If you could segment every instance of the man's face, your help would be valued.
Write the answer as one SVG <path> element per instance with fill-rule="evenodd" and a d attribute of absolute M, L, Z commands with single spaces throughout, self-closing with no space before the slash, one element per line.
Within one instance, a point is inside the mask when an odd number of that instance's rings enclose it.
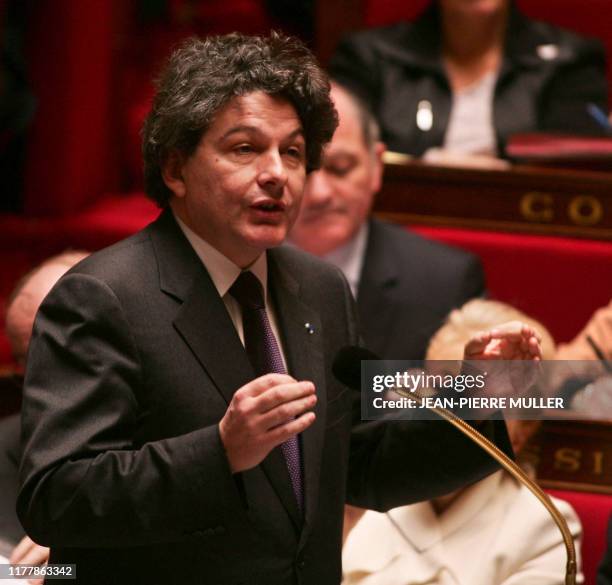
<path fill-rule="evenodd" d="M 233 99 L 217 113 L 194 153 L 184 161 L 178 154 L 169 158 L 163 168 L 164 180 L 174 194 L 170 204 L 176 214 L 195 232 L 240 267 L 247 267 L 267 248 L 277 246 L 283 242 L 298 213 L 305 180 L 305 144 L 300 121 L 294 108 L 288 101 L 259 91 Z"/>
<path fill-rule="evenodd" d="M 380 188 L 383 165 L 381 159 L 384 147 L 380 142 L 370 149 L 364 142 L 363 131 L 355 105 L 342 89 L 334 86 L 331 94 L 339 116 L 339 125 L 330 144 L 325 149 L 322 168 L 308 176 L 300 215 L 290 235 L 291 241 L 301 248 L 320 257 L 349 242 L 367 218 L 375 195 Z"/>

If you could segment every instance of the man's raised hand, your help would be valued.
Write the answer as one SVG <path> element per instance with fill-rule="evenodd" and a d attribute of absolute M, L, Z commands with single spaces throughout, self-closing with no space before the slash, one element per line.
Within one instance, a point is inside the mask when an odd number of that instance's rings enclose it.
<path fill-rule="evenodd" d="M 236 391 L 219 425 L 220 434 L 232 472 L 235 473 L 249 469 L 259 464 L 273 448 L 281 444 L 291 437 L 302 432 L 314 422 L 315 414 L 310 410 L 314 408 L 317 399 L 313 383 L 308 381 L 299 382 L 285 374 L 267 374 L 253 380 Z"/>
<path fill-rule="evenodd" d="M 541 360 L 541 337 L 531 326 L 519 321 L 511 321 L 488 331 L 481 332 L 473 336 L 467 343 L 464 350 L 464 360 Z"/>

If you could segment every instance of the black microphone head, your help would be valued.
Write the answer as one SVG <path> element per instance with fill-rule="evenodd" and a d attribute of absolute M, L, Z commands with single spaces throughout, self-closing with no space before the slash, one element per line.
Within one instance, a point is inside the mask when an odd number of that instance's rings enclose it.
<path fill-rule="evenodd" d="M 334 359 L 332 366 L 332 371 L 336 379 L 345 385 L 352 389 L 361 390 L 361 360 L 376 360 L 381 359 L 376 354 L 365 348 L 358 346 L 345 346 L 339 350 Z"/>

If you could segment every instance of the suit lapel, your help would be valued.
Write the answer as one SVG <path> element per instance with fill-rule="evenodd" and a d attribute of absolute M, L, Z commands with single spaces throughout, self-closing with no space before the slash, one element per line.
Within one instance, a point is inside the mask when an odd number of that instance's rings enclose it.
<path fill-rule="evenodd" d="M 204 266 L 176 223 L 170 211 L 166 211 L 152 227 L 151 235 L 157 258 L 160 277 L 160 289 L 182 302 L 174 321 L 175 327 L 225 399 L 229 403 L 235 391 L 255 377 L 254 373 L 226 308 Z"/>
<path fill-rule="evenodd" d="M 282 250 L 274 251 L 268 254 L 271 288 L 283 338 L 283 345 L 288 364 L 289 373 L 298 380 L 309 380 L 314 383 L 318 400 L 314 411 L 316 416 L 315 422 L 300 436 L 302 452 L 305 517 L 302 538 L 304 540 L 312 525 L 317 507 L 322 443 L 324 437 L 326 396 L 323 353 L 322 348 L 322 328 L 318 312 L 304 303 L 299 297 L 299 286 L 281 260 Z M 291 502 L 295 507 L 295 498 L 291 490 Z M 283 461 L 285 472 L 289 482 L 286 466 Z M 276 477 L 270 477 L 273 484 Z"/>
<path fill-rule="evenodd" d="M 174 322 L 176 328 L 202 365 L 228 404 L 236 390 L 256 377 L 246 353 L 225 306 L 208 274 L 197 276 L 192 290 L 185 300 Z"/>

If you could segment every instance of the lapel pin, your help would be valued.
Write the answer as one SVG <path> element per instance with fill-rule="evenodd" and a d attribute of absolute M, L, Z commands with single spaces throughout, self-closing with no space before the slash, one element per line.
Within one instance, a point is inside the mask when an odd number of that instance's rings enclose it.
<path fill-rule="evenodd" d="M 311 323 L 307 322 L 303 324 L 306 330 L 310 335 L 314 334 L 315 330 Z"/>
<path fill-rule="evenodd" d="M 554 44 L 542 44 L 537 47 L 536 50 L 539 57 L 543 60 L 547 61 L 551 61 L 555 59 L 559 56 L 559 49 L 558 45 Z"/>

